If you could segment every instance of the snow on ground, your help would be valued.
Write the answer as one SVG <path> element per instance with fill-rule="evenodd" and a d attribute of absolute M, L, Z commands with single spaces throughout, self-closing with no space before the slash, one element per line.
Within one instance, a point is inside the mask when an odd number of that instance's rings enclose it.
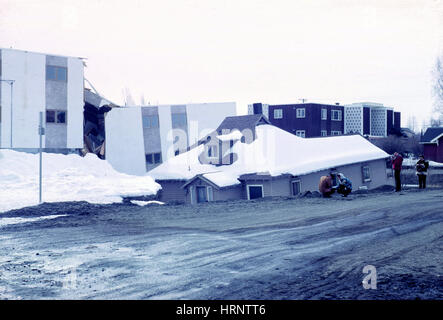
<path fill-rule="evenodd" d="M 50 219 L 54 219 L 59 217 L 68 216 L 66 215 L 48 215 L 50 216 L 46 216 L 31 218 L 24 218 L 18 217 L 8 218 L 4 218 L 0 219 L 0 228 L 6 226 L 17 224 L 32 222 Z"/>
<path fill-rule="evenodd" d="M 415 166 L 417 162 L 420 159 L 409 158 L 405 158 L 402 164 L 405 165 L 411 166 Z M 430 167 L 443 167 L 443 163 L 436 162 L 432 161 L 428 161 Z"/>
<path fill-rule="evenodd" d="M 131 203 L 135 204 L 139 206 L 144 206 L 152 204 L 164 205 L 166 203 L 159 201 L 152 200 L 150 201 L 145 201 L 131 200 Z"/>
<path fill-rule="evenodd" d="M 121 196 L 139 196 L 155 194 L 160 189 L 160 185 L 155 182 L 150 176 L 132 176 L 117 172 L 107 161 L 101 160 L 95 155 L 89 153 L 84 157 L 73 154 L 67 155 L 43 153 L 43 191 L 42 198 L 43 202 L 82 201 L 105 204 L 123 201 Z M 0 150 L 0 212 L 38 204 L 39 192 L 39 155 L 9 150 Z"/>

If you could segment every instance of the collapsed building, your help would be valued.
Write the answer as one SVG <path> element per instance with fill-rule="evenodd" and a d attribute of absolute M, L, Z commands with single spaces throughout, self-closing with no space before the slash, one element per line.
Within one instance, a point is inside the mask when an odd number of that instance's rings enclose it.
<path fill-rule="evenodd" d="M 292 197 L 308 191 L 312 192 L 318 190 L 319 178 L 332 172 L 341 172 L 351 180 L 355 189 L 372 189 L 385 185 L 392 184 L 392 179 L 389 175 L 390 169 L 386 168 L 387 153 L 372 144 L 359 134 L 313 138 L 301 138 L 272 125 L 263 115 L 227 117 L 214 132 L 194 146 L 192 150 L 171 158 L 148 173 L 163 187 L 158 196 L 160 201 L 193 204 L 204 202 L 246 199 L 250 200 L 258 198 L 274 196 Z"/>
<path fill-rule="evenodd" d="M 94 153 L 101 159 L 105 159 L 105 116 L 111 109 L 118 106 L 90 90 L 85 88 L 84 91 L 84 145 L 83 154 L 90 153 Z"/>

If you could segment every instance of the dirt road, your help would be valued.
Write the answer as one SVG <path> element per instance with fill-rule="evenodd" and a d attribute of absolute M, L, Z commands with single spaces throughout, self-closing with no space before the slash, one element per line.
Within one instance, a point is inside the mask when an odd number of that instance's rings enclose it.
<path fill-rule="evenodd" d="M 443 239 L 443 192 L 436 190 L 380 193 L 328 199 L 316 198 L 290 199 L 277 199 L 208 204 L 196 206 L 168 206 L 154 205 L 143 207 L 127 204 L 102 206 L 83 203 L 66 203 L 48 204 L 0 214 L 0 299 L 417 299 L 443 299 L 442 265 Z M 362 271 L 366 265 L 374 265 L 377 273 L 377 289 L 363 289 L 362 282 L 365 275 Z"/>

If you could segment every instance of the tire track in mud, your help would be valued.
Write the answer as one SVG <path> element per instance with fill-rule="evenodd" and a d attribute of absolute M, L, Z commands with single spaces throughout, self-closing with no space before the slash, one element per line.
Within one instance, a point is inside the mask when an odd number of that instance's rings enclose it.
<path fill-rule="evenodd" d="M 349 201 L 317 199 L 279 200 L 234 203 L 219 203 L 200 206 L 194 211 L 192 207 L 172 206 L 143 208 L 127 205 L 100 206 L 85 204 L 55 204 L 25 210 L 24 216 L 62 214 L 65 206 L 70 214 L 56 219 L 2 227 L 0 238 L 0 298 L 111 299 L 221 299 L 380 298 L 393 297 L 412 298 L 441 297 L 441 284 L 435 276 L 441 273 L 441 261 L 437 260 L 442 244 L 442 199 L 436 191 L 428 194 L 408 193 L 398 196 L 382 194 L 378 196 L 356 197 Z M 363 263 L 376 263 L 380 268 L 380 290 L 372 292 L 361 289 Z M 416 261 L 412 256 L 420 253 L 423 261 Z M 20 210 L 6 216 L 21 217 Z"/>

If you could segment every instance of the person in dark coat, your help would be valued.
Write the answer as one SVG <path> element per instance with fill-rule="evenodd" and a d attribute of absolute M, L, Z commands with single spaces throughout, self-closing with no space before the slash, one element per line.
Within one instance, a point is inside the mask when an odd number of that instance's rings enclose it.
<path fill-rule="evenodd" d="M 333 184 L 333 176 L 331 173 L 330 175 L 324 176 L 323 175 L 320 179 L 319 186 L 319 190 L 323 197 L 329 198 L 335 192 L 335 188 Z"/>
<path fill-rule="evenodd" d="M 403 158 L 399 153 L 395 152 L 391 159 L 392 161 L 392 167 L 394 171 L 394 174 L 396 187 L 395 191 L 397 192 L 401 191 L 401 179 L 400 175 L 402 167 Z"/>
<path fill-rule="evenodd" d="M 352 183 L 349 178 L 345 177 L 344 174 L 340 173 L 338 174 L 337 175 L 337 179 L 338 183 L 337 192 L 338 193 L 342 194 L 343 197 L 346 197 L 351 193 L 352 189 Z"/>
<path fill-rule="evenodd" d="M 419 188 L 421 189 L 425 189 L 426 187 L 427 169 L 428 171 L 429 166 L 429 162 L 425 160 L 423 155 L 420 155 L 418 162 L 416 164 L 416 173 L 418 177 L 419 184 Z"/>

